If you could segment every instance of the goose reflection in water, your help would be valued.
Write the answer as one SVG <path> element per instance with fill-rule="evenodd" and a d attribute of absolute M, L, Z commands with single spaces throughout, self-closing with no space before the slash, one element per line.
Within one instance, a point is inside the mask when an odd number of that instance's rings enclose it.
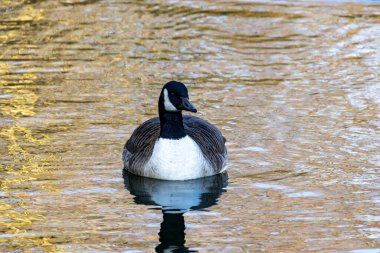
<path fill-rule="evenodd" d="M 190 210 L 201 210 L 217 204 L 218 199 L 225 190 L 228 183 L 228 174 L 224 173 L 213 176 L 190 180 L 182 181 L 168 181 L 143 177 L 137 176 L 126 171 L 123 171 L 124 183 L 126 187 L 134 197 L 135 204 L 139 204 L 159 206 L 163 213 L 163 221 L 160 228 L 159 237 L 160 244 L 156 248 L 156 252 L 197 252 L 185 247 L 185 223 L 183 214 Z"/>

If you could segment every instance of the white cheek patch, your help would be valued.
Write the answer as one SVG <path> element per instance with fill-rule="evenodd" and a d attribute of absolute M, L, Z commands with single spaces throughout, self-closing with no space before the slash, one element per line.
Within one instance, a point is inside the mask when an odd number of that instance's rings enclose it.
<path fill-rule="evenodd" d="M 171 103 L 171 102 L 169 98 L 167 89 L 164 89 L 164 102 L 165 110 L 167 111 L 169 111 L 174 112 L 179 110 Z"/>

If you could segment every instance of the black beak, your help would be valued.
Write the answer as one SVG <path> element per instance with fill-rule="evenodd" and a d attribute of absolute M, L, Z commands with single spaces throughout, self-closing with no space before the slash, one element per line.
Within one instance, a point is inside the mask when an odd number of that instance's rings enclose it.
<path fill-rule="evenodd" d="M 189 100 L 188 98 L 182 97 L 182 106 L 183 108 L 181 109 L 196 113 L 197 111 L 197 110 L 192 104 Z"/>

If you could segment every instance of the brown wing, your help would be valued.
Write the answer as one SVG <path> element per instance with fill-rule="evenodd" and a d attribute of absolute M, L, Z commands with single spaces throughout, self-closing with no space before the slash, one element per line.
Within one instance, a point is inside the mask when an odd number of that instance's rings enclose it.
<path fill-rule="evenodd" d="M 225 145 L 226 140 L 223 136 L 219 129 L 210 123 L 204 120 L 197 117 L 185 115 L 183 119 L 185 130 L 188 135 L 198 144 L 201 150 L 204 155 L 211 163 L 216 173 L 218 173 L 225 167 L 227 163 L 227 151 Z"/>
<path fill-rule="evenodd" d="M 146 161 L 151 157 L 156 140 L 159 138 L 160 130 L 160 122 L 158 117 L 156 117 L 143 122 L 139 127 L 135 129 L 130 138 L 126 143 L 124 147 L 123 154 L 124 168 L 142 169 Z"/>

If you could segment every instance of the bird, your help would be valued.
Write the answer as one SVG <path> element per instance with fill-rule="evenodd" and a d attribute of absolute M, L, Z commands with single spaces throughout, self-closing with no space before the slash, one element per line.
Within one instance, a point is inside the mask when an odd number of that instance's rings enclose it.
<path fill-rule="evenodd" d="M 124 165 L 124 169 L 133 174 L 140 176 L 165 180 L 187 180 L 210 176 L 223 172 L 227 169 L 228 163 L 227 149 L 225 144 L 226 140 L 219 129 L 215 126 L 207 121 L 198 117 L 189 115 L 182 115 L 182 111 L 197 112 L 196 108 L 189 100 L 188 90 L 183 83 L 176 81 L 170 81 L 163 86 L 158 101 L 158 112 L 159 116 L 149 119 L 136 128 L 124 146 L 122 158 Z"/>

